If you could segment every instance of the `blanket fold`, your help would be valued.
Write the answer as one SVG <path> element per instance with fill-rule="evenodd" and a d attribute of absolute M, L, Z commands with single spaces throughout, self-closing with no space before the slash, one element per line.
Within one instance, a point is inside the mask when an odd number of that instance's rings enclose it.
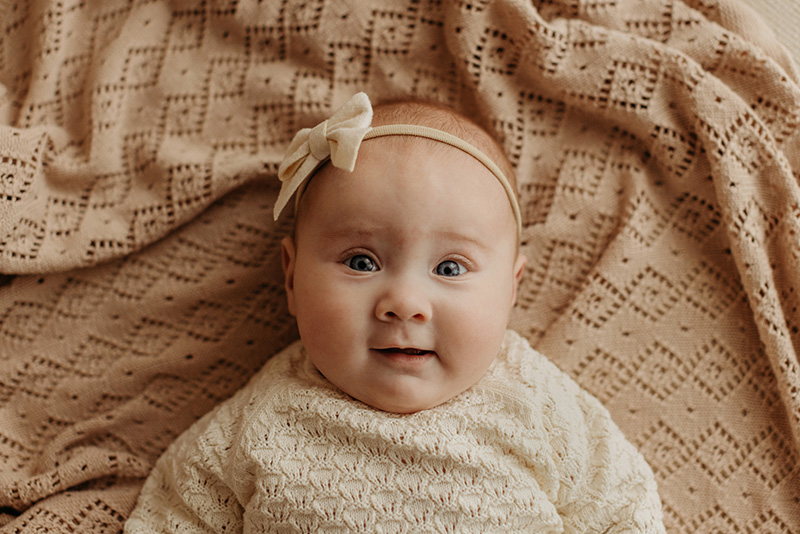
<path fill-rule="evenodd" d="M 523 220 L 522 249 L 529 259 L 511 326 L 603 402 L 656 472 L 668 532 L 791 532 L 800 530 L 800 412 L 798 347 L 800 343 L 800 91 L 797 65 L 751 10 L 734 0 L 576 0 L 443 2 L 398 0 L 60 2 L 39 0 L 6 4 L 0 22 L 0 357 L 0 531 L 103 532 L 120 530 L 145 477 L 162 451 L 190 424 L 240 388 L 264 362 L 298 336 L 284 303 L 279 241 L 291 229 L 291 220 L 272 221 L 279 163 L 295 131 L 319 123 L 354 93 L 365 90 L 374 101 L 415 96 L 448 104 L 496 131 L 517 170 Z"/>

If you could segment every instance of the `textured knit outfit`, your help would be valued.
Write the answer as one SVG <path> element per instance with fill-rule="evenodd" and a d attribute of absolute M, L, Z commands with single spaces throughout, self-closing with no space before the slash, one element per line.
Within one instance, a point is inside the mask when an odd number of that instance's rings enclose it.
<path fill-rule="evenodd" d="M 312 364 L 299 340 L 271 359 L 242 390 L 191 427 L 162 456 L 145 484 L 136 509 L 126 525 L 126 533 L 179 532 L 351 532 L 380 533 L 401 532 L 664 533 L 661 506 L 652 472 L 638 451 L 627 441 L 600 403 L 513 331 L 507 331 L 500 355 L 477 385 L 440 406 L 408 415 L 381 412 L 349 397 L 324 379 Z"/>

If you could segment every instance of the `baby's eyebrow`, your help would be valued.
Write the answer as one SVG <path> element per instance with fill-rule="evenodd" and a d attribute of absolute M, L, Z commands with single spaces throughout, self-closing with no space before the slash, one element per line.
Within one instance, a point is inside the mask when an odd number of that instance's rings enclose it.
<path fill-rule="evenodd" d="M 465 242 L 473 245 L 485 251 L 489 251 L 492 249 L 491 245 L 478 238 L 471 235 L 456 231 L 435 231 L 435 237 L 450 241 Z"/>
<path fill-rule="evenodd" d="M 378 226 L 368 226 L 360 225 L 358 226 L 346 226 L 329 228 L 322 232 L 323 239 L 330 241 L 335 241 L 341 239 L 354 239 L 362 241 L 366 241 L 378 235 L 385 234 L 391 230 Z M 453 230 L 439 230 L 431 233 L 431 239 L 438 241 L 445 242 L 467 243 L 484 251 L 491 251 L 493 247 L 488 243 L 474 236 L 461 232 Z"/>
<path fill-rule="evenodd" d="M 369 239 L 381 231 L 378 227 L 370 227 L 361 225 L 359 226 L 353 226 L 335 227 L 327 229 L 322 233 L 322 237 L 326 239 L 333 240 L 347 238 Z"/>

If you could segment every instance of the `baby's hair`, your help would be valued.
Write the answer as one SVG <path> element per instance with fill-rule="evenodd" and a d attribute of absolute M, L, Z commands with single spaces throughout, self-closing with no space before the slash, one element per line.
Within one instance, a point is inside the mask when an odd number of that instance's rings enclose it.
<path fill-rule="evenodd" d="M 516 177 L 511 163 L 497 139 L 476 121 L 442 104 L 426 101 L 410 99 L 400 99 L 380 102 L 373 109 L 372 127 L 389 124 L 414 124 L 438 129 L 456 136 L 473 145 L 487 155 L 502 171 L 511 185 L 516 196 L 517 192 Z"/>

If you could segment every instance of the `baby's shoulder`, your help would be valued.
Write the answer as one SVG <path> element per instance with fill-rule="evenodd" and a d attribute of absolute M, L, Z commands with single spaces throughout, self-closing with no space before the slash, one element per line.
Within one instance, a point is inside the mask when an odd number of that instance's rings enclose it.
<path fill-rule="evenodd" d="M 571 377 L 554 363 L 551 359 L 532 347 L 528 340 L 513 330 L 508 330 L 505 335 L 502 349 L 495 366 L 496 372 L 501 373 L 515 382 L 519 382 L 532 387 L 566 388 L 571 390 L 575 388 L 581 389 Z"/>
<path fill-rule="evenodd" d="M 223 404 L 236 411 L 245 424 L 254 417 L 266 410 L 270 410 L 272 405 L 279 404 L 289 398 L 299 389 L 313 389 L 321 378 L 318 373 L 309 362 L 302 342 L 297 340 L 269 358 L 241 389 Z"/>
<path fill-rule="evenodd" d="M 598 417 L 610 417 L 605 407 L 589 392 L 580 386 L 575 380 L 548 357 L 533 348 L 525 337 L 512 330 L 508 330 L 505 337 L 502 351 L 492 370 L 494 381 L 503 383 L 514 389 L 517 395 L 538 410 L 542 410 L 544 414 L 561 412 L 566 417 L 581 414 L 580 420 Z"/>
<path fill-rule="evenodd" d="M 260 412 L 271 410 L 269 405 L 277 403 L 276 399 L 285 398 L 285 392 L 303 371 L 304 351 L 300 342 L 296 341 L 269 358 L 256 373 L 252 375 L 246 384 L 239 389 L 230 397 L 218 404 L 190 427 L 183 435 L 193 435 L 198 441 L 208 437 L 213 442 L 228 447 L 251 425 L 258 420 Z"/>

